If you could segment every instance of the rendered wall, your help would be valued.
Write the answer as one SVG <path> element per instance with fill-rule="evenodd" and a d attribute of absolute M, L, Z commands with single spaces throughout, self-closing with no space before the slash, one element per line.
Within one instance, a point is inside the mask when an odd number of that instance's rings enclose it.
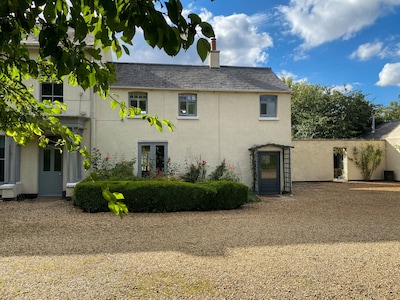
<path fill-rule="evenodd" d="M 371 144 L 379 147 L 384 150 L 384 155 L 381 164 L 373 174 L 371 180 L 382 180 L 383 178 L 384 170 L 387 170 L 387 156 L 385 152 L 385 141 L 369 140 L 293 140 L 292 159 L 292 181 L 332 181 L 334 178 L 334 173 L 333 148 L 343 148 L 347 150 L 347 157 L 353 157 L 353 150 L 355 146 L 359 147 L 367 144 Z M 349 159 L 347 159 L 347 168 L 345 176 L 348 180 L 362 180 L 363 178 L 359 168 Z"/>
<path fill-rule="evenodd" d="M 237 173 L 241 178 L 242 182 L 250 186 L 252 184 L 250 156 L 249 148 L 254 145 L 273 143 L 287 145 L 291 145 L 290 100 L 290 94 L 278 94 L 278 118 L 274 120 L 259 120 L 259 93 L 249 93 L 185 91 L 185 93 L 197 93 L 197 117 L 193 118 L 178 117 L 178 91 L 137 90 L 148 93 L 148 114 L 157 115 L 161 118 L 166 118 L 173 122 L 176 127 L 173 134 L 166 129 L 161 133 L 139 118 L 121 120 L 118 115 L 118 111 L 111 111 L 108 103 L 96 98 L 96 106 L 94 128 L 94 147 L 99 148 L 103 154 L 113 156 L 123 156 L 127 159 L 138 156 L 138 141 L 168 141 L 168 154 L 172 162 L 178 164 L 183 171 L 186 162 L 190 163 L 201 156 L 201 159 L 207 161 L 209 173 L 225 159 L 227 163 L 235 167 Z M 112 89 L 112 92 L 118 94 L 121 100 L 127 101 L 129 93 L 134 89 Z"/>
<path fill-rule="evenodd" d="M 398 126 L 385 137 L 386 141 L 387 170 L 395 171 L 394 172 L 394 178 L 396 181 L 400 181 L 400 126 Z"/>

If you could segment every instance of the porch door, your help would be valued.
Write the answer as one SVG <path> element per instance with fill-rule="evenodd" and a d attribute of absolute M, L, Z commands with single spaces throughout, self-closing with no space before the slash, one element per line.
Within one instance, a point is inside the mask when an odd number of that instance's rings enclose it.
<path fill-rule="evenodd" d="M 280 185 L 280 152 L 258 152 L 258 182 L 259 194 L 278 194 L 281 192 Z"/>
<path fill-rule="evenodd" d="M 58 196 L 62 197 L 63 186 L 63 182 L 62 159 L 63 161 L 62 153 L 57 149 L 48 147 L 44 149 L 40 149 L 39 170 L 39 196 Z"/>

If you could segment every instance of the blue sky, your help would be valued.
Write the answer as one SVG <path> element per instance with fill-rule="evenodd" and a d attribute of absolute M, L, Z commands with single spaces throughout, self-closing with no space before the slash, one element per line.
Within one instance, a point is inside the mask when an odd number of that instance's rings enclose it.
<path fill-rule="evenodd" d="M 221 65 L 270 67 L 277 75 L 318 84 L 341 88 L 345 85 L 348 89 L 359 90 L 368 95 L 368 99 L 377 104 L 389 105 L 389 101 L 397 101 L 400 93 L 400 0 L 280 0 L 265 1 L 255 0 L 238 1 L 226 0 L 183 0 L 184 14 L 194 12 L 213 25 L 217 40 L 217 48 L 220 52 Z M 140 33 L 135 38 L 130 57 L 122 56 L 121 61 L 182 64 L 204 64 L 196 54 L 195 47 L 172 58 L 157 49 L 154 50 L 145 43 Z"/>

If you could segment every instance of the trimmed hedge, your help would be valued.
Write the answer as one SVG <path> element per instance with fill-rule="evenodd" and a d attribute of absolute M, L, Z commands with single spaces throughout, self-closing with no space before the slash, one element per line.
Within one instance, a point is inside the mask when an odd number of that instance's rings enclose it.
<path fill-rule="evenodd" d="M 129 211 L 134 212 L 162 212 L 185 211 L 197 211 L 216 210 L 233 209 L 238 208 L 247 202 L 247 196 L 248 188 L 241 183 L 228 181 L 214 181 L 198 183 L 193 183 L 170 181 L 103 181 L 101 182 L 83 182 L 78 184 L 74 189 L 73 204 L 86 212 L 102 212 L 109 211 L 107 202 L 102 196 L 102 188 L 108 188 L 112 192 L 119 192 L 123 194 L 125 199 L 123 202 L 127 205 Z"/>

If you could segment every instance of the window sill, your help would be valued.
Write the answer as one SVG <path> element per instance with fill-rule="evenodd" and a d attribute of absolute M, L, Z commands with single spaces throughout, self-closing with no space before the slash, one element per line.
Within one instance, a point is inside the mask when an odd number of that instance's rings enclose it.
<path fill-rule="evenodd" d="M 277 117 L 259 117 L 259 121 L 279 121 L 279 118 Z"/>
<path fill-rule="evenodd" d="M 198 116 L 177 116 L 177 119 L 180 120 L 197 120 L 199 119 Z"/>
<path fill-rule="evenodd" d="M 144 119 L 142 118 L 144 114 L 142 115 L 128 116 L 127 115 L 127 119 Z"/>

